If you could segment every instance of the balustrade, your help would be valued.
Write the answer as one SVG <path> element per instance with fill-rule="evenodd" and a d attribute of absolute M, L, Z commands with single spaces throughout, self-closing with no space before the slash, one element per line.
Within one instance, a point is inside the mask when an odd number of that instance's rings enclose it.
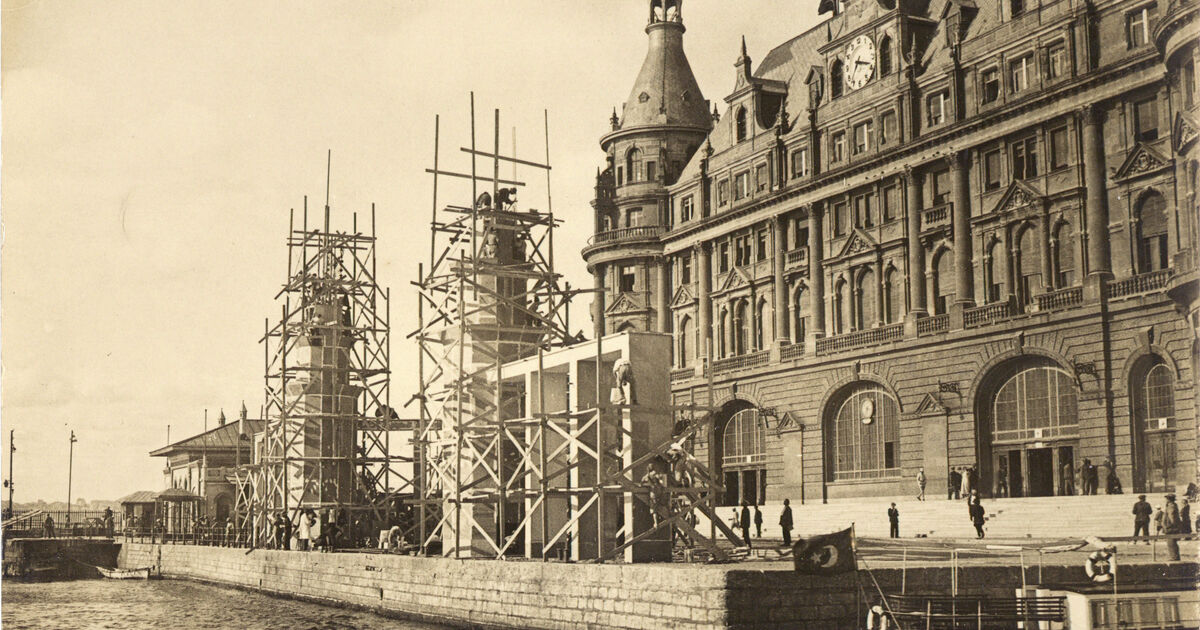
<path fill-rule="evenodd" d="M 1106 288 L 1107 299 L 1112 299 L 1135 295 L 1161 289 L 1166 285 L 1171 273 L 1170 268 L 1156 271 L 1140 274 L 1121 280 L 1109 283 Z"/>
<path fill-rule="evenodd" d="M 876 345 L 903 338 L 903 324 L 898 323 L 881 327 L 849 333 L 817 340 L 816 348 L 818 353 L 824 353 L 837 352 L 867 346 Z"/>
<path fill-rule="evenodd" d="M 926 229 L 949 224 L 953 205 L 952 203 L 948 203 L 926 210 L 922 214 L 922 229 Z"/>
<path fill-rule="evenodd" d="M 1011 318 L 1015 315 L 1015 309 L 1013 305 L 1010 301 L 1007 301 L 964 310 L 964 327 L 973 327 L 982 325 Z"/>
<path fill-rule="evenodd" d="M 784 346 L 781 350 L 781 360 L 784 361 L 795 360 L 803 357 L 805 353 L 805 344 L 802 342 L 795 343 Z"/>
<path fill-rule="evenodd" d="M 917 320 L 917 332 L 918 336 L 928 335 L 947 331 L 949 328 L 949 314 L 942 314 L 928 317 L 924 317 Z"/>
<path fill-rule="evenodd" d="M 666 231 L 666 226 L 641 226 L 622 228 L 598 233 L 593 235 L 589 240 L 589 244 L 593 245 L 598 244 L 626 240 L 632 240 L 654 238 L 658 237 Z"/>
<path fill-rule="evenodd" d="M 769 361 L 769 351 L 764 350 L 758 352 L 724 358 L 719 360 L 713 361 L 712 365 L 714 373 L 718 373 L 741 369 L 746 369 L 766 365 Z"/>
<path fill-rule="evenodd" d="M 1039 311 L 1047 311 L 1071 308 L 1078 306 L 1083 303 L 1083 294 L 1082 287 L 1072 287 L 1043 294 L 1036 297 L 1037 305 Z"/>

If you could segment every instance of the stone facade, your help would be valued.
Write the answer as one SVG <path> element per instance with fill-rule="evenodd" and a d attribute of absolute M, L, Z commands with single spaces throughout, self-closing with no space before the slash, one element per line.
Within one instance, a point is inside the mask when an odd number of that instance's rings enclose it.
<path fill-rule="evenodd" d="M 931 493 L 944 493 L 951 468 L 975 467 L 983 496 L 1038 496 L 1080 491 L 1085 459 L 1097 467 L 1103 493 L 1110 460 L 1123 490 L 1163 491 L 1196 479 L 1197 243 L 1196 0 L 1071 2 L 1038 0 L 848 2 L 822 4 L 828 20 L 770 51 L 756 68 L 743 45 L 726 108 L 680 172 L 656 188 L 662 204 L 653 230 L 611 231 L 606 216 L 645 185 L 615 179 L 621 156 L 612 142 L 603 142 L 609 164 L 597 179 L 597 239 L 582 252 L 602 291 L 593 311 L 597 330 L 650 329 L 675 335 L 673 387 L 677 401 L 720 406 L 715 430 L 696 445 L 725 481 L 723 504 L 915 494 L 917 470 L 924 469 Z M 694 132 L 659 123 L 656 137 L 688 144 Z"/>

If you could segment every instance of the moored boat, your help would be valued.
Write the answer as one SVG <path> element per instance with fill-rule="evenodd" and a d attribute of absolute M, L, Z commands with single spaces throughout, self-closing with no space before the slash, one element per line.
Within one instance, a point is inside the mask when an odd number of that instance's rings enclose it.
<path fill-rule="evenodd" d="M 148 567 L 127 569 L 95 567 L 104 577 L 112 579 L 149 579 L 156 576 L 152 567 Z"/>

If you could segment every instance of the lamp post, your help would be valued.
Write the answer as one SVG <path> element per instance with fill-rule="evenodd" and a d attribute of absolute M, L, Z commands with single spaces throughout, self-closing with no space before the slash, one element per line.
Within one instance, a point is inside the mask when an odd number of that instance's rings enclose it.
<path fill-rule="evenodd" d="M 71 498 L 71 493 L 73 466 L 73 446 L 77 439 L 72 429 L 70 434 L 69 451 L 69 462 L 68 485 L 68 497 L 67 506 L 66 523 L 70 524 Z"/>

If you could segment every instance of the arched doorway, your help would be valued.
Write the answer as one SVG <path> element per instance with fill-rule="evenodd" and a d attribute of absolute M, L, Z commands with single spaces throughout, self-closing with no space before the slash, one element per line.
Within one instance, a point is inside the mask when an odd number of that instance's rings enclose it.
<path fill-rule="evenodd" d="M 765 499 L 766 477 L 766 452 L 763 420 L 755 407 L 745 400 L 734 400 L 726 404 L 721 410 L 713 442 L 724 490 L 722 505 L 739 505 L 744 502 L 761 506 Z"/>
<path fill-rule="evenodd" d="M 233 499 L 227 494 L 221 494 L 216 498 L 215 505 L 215 522 L 222 523 L 232 515 Z"/>
<path fill-rule="evenodd" d="M 1131 370 L 1129 380 L 1131 411 L 1130 415 L 1133 426 L 1135 462 L 1133 467 L 1135 487 L 1151 492 L 1171 491 L 1174 487 L 1176 475 L 1176 422 L 1174 402 L 1175 375 L 1170 366 L 1159 355 L 1149 354 L 1138 359 Z"/>
<path fill-rule="evenodd" d="M 1073 376 L 1054 361 L 1046 357 L 1026 356 L 1008 361 L 994 368 L 981 385 L 976 401 L 976 425 L 980 457 L 980 492 L 992 492 L 994 496 L 1051 496 L 1067 494 L 1071 490 L 1079 440 L 1077 387 Z"/>
<path fill-rule="evenodd" d="M 846 386 L 836 393 L 827 406 L 824 421 L 825 431 L 826 477 L 830 482 L 853 481 L 901 477 L 899 428 L 900 412 L 898 401 L 882 386 L 873 382 L 860 381 Z"/>

